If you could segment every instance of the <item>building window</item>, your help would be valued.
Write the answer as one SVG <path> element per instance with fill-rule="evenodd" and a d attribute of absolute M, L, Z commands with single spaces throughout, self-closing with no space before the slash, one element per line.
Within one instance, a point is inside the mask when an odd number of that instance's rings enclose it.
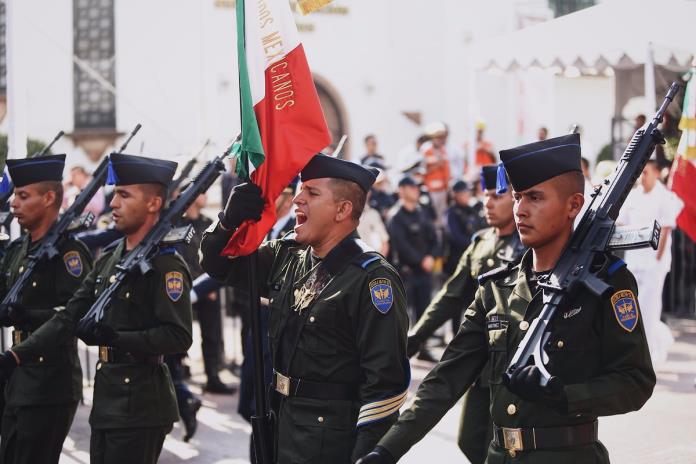
<path fill-rule="evenodd" d="M 73 41 L 74 53 L 82 65 L 74 63 L 74 129 L 114 129 L 116 125 L 115 96 L 109 87 L 115 87 L 115 44 L 114 21 L 114 0 L 73 0 Z"/>

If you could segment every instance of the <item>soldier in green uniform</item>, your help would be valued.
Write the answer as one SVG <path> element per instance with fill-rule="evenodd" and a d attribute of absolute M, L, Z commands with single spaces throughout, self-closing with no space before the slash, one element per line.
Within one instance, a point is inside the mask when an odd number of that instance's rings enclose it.
<path fill-rule="evenodd" d="M 608 452 L 598 439 L 597 416 L 620 414 L 639 409 L 651 395 L 656 381 L 637 304 L 635 280 L 622 261 L 611 255 L 606 280 L 616 291 L 610 298 L 598 298 L 583 289 L 567 308 L 561 308 L 544 348 L 549 357 L 547 367 L 559 379 L 558 388 L 548 389 L 540 386 L 540 373 L 537 367 L 529 366 L 516 370 L 508 386 L 503 383 L 502 376 L 514 352 L 542 306 L 541 293 L 536 283 L 551 271 L 571 236 L 574 220 L 584 204 L 579 135 L 574 134 L 501 151 L 501 157 L 513 188 L 515 221 L 523 243 L 531 248 L 518 266 L 489 272 L 464 316 L 464 322 L 440 361 L 424 380 L 417 393 L 415 401 L 369 455 L 360 460 L 359 464 L 393 463 L 426 434 L 456 402 L 478 376 L 486 362 L 490 363 L 491 415 L 494 426 L 493 440 L 488 451 L 487 463 L 609 463 Z"/>
<path fill-rule="evenodd" d="M 91 429 L 90 456 L 92 464 L 128 463 L 156 463 L 166 435 L 178 419 L 176 398 L 169 371 L 163 361 L 163 355 L 185 352 L 191 344 L 192 320 L 190 298 L 191 280 L 185 261 L 172 249 L 162 249 L 151 261 L 152 270 L 146 274 L 129 276 L 120 287 L 100 322 L 91 324 L 91 335 L 82 337 L 87 344 L 99 345 L 99 361 L 96 368 L 93 405 L 90 417 Z M 166 198 L 166 189 L 176 169 L 176 163 L 137 156 L 111 154 L 108 182 L 115 184 L 114 197 L 110 204 L 115 227 L 126 236 L 106 248 L 85 280 L 65 308 L 21 343 L 12 347 L 12 353 L 1 356 L 0 365 L 5 365 L 16 359 L 20 367 L 41 353 L 48 352 L 71 338 L 80 319 L 115 279 L 116 265 L 128 252 L 134 248 L 157 223 Z"/>
<path fill-rule="evenodd" d="M 296 224 L 293 235 L 264 243 L 258 250 L 258 279 L 260 295 L 268 298 L 270 311 L 269 334 L 274 371 L 272 404 L 277 416 L 276 437 L 276 462 L 280 464 L 309 463 L 351 463 L 373 448 L 384 432 L 396 421 L 400 407 L 404 402 L 410 377 L 406 348 L 408 322 L 404 289 L 398 274 L 383 257 L 362 243 L 355 232 L 365 202 L 366 194 L 376 177 L 373 172 L 353 163 L 317 154 L 301 172 L 301 189 L 293 200 L 296 206 Z M 235 286 L 247 284 L 246 260 L 220 256 L 232 233 L 246 219 L 258 220 L 263 206 L 259 188 L 252 183 L 236 186 L 219 221 L 205 234 L 201 246 L 203 268 L 213 277 Z"/>
<path fill-rule="evenodd" d="M 68 337 L 59 345 L 26 359 L 9 377 L 5 390 L 5 407 L 2 419 L 2 440 L 0 448 L 0 461 L 6 464 L 23 463 L 57 463 L 82 393 L 82 374 L 78 356 L 76 338 Z M 0 299 L 3 299 L 26 267 L 28 256 L 41 245 L 42 241 L 57 219 L 63 198 L 61 179 L 66 155 L 52 155 L 40 158 L 7 160 L 7 166 L 15 187 L 11 205 L 13 214 L 27 234 L 11 243 L 0 265 Z M 21 290 L 19 301 L 0 307 L 0 323 L 5 327 L 14 326 L 13 343 L 18 344 L 65 306 L 92 268 L 92 258 L 86 247 L 75 238 L 68 238 L 59 245 L 59 253 L 55 258 L 39 263 L 31 277 L 30 283 Z"/>
<path fill-rule="evenodd" d="M 481 168 L 481 181 L 485 197 L 484 205 L 486 221 L 490 227 L 475 234 L 470 245 L 465 251 L 459 261 L 455 271 L 435 297 L 413 329 L 408 338 L 408 355 L 412 356 L 418 348 L 444 323 L 463 312 L 473 301 L 478 285 L 478 276 L 504 265 L 516 263 L 521 257 L 525 249 L 521 242 L 515 226 L 512 207 L 513 201 L 511 192 L 496 194 L 497 166 L 492 165 Z M 484 371 L 464 395 L 462 414 L 459 427 L 458 446 L 472 464 L 482 464 L 486 458 L 488 446 L 492 439 L 492 426 L 490 415 L 489 363 Z"/>

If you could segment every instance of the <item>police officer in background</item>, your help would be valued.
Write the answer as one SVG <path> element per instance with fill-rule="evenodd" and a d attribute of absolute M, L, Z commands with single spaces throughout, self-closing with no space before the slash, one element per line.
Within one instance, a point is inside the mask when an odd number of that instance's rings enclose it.
<path fill-rule="evenodd" d="M 447 210 L 445 216 L 445 228 L 447 240 L 449 245 L 448 256 L 443 269 L 448 276 L 452 274 L 456 268 L 462 255 L 471 242 L 474 236 L 478 231 L 486 226 L 483 211 L 483 204 L 479 202 L 471 204 L 471 187 L 465 180 L 459 180 L 452 185 L 453 198 L 454 202 Z"/>
<path fill-rule="evenodd" d="M 462 311 L 471 304 L 478 288 L 478 276 L 504 265 L 511 265 L 520 259 L 525 249 L 521 242 L 514 223 L 512 194 L 508 192 L 498 194 L 496 190 L 497 166 L 492 165 L 481 168 L 481 182 L 484 192 L 485 219 L 490 227 L 475 234 L 470 245 L 461 257 L 454 273 L 437 294 L 413 329 L 408 339 L 408 353 L 411 357 L 422 344 L 443 324 L 454 317 L 461 317 Z M 488 446 L 492 438 L 492 426 L 490 414 L 489 362 L 481 375 L 464 395 L 458 438 L 458 446 L 472 464 L 482 464 L 486 458 Z"/>
<path fill-rule="evenodd" d="M 186 352 L 191 344 L 191 306 L 189 297 L 191 282 L 188 268 L 182 258 L 172 248 L 164 248 L 151 260 L 152 270 L 145 275 L 130 275 L 119 288 L 100 322 L 91 324 L 89 336 L 81 337 L 89 345 L 99 345 L 99 358 L 95 378 L 93 405 L 90 416 L 91 429 L 90 454 L 91 463 L 156 463 L 166 435 L 178 419 L 176 398 L 169 372 L 163 361 L 163 355 Z M 66 307 L 0 359 L 1 366 L 15 360 L 20 367 L 39 356 L 67 343 L 71 338 L 77 324 L 97 299 L 115 280 L 116 267 L 120 260 L 136 247 L 157 223 L 167 195 L 167 188 L 176 169 L 174 162 L 124 154 L 112 154 L 109 181 L 115 184 L 114 195 L 110 204 L 115 225 L 125 236 L 106 249 Z"/>
<path fill-rule="evenodd" d="M 390 213 L 387 223 L 394 260 L 398 265 L 401 274 L 404 278 L 409 302 L 413 309 L 415 322 L 420 318 L 431 299 L 432 293 L 432 274 L 434 266 L 434 257 L 437 253 L 437 237 L 433 221 L 419 203 L 420 189 L 416 181 L 411 176 L 406 176 L 398 182 L 399 192 L 399 202 Z M 418 359 L 434 362 L 436 361 L 425 347 L 425 339 L 419 353 Z"/>
<path fill-rule="evenodd" d="M 559 379 L 555 389 L 540 386 L 540 370 L 532 365 L 516 369 L 508 386 L 502 382 L 509 361 L 543 304 L 538 282 L 551 272 L 572 234 L 573 222 L 583 205 L 583 179 L 580 168 L 580 140 L 576 133 L 499 152 L 513 189 L 515 220 L 522 243 L 530 247 L 519 265 L 489 272 L 465 314 L 465 320 L 440 361 L 419 387 L 414 404 L 385 435 L 372 453 L 360 460 L 360 464 L 394 463 L 431 429 L 477 378 L 486 362 L 490 363 L 491 409 L 493 436 L 486 462 L 492 464 L 523 462 L 539 464 L 568 462 L 577 463 L 609 463 L 608 451 L 598 440 L 597 417 L 625 413 L 639 409 L 651 395 L 656 381 L 637 304 L 635 279 L 622 262 L 611 255 L 606 280 L 615 291 L 610 297 L 598 298 L 583 288 L 566 308 L 561 308 L 544 347 L 549 356 L 548 369 Z"/>
<path fill-rule="evenodd" d="M 6 464 L 23 463 L 57 463 L 79 401 L 82 397 L 82 375 L 75 337 L 67 337 L 61 344 L 27 358 L 11 375 L 5 390 L 6 405 L 2 419 L 2 442 L 0 450 L 0 461 Z M 58 217 L 63 198 L 62 175 L 66 155 L 53 155 L 40 158 L 7 160 L 7 167 L 15 187 L 11 206 L 13 214 L 27 234 L 11 243 L 0 265 L 0 299 L 3 299 L 27 266 L 28 256 L 38 248 Z M 38 264 L 28 284 L 22 289 L 19 301 L 0 308 L 0 321 L 4 327 L 14 326 L 12 341 L 18 344 L 65 306 L 92 268 L 92 258 L 86 247 L 75 238 L 66 238 L 60 245 L 57 257 Z M 5 364 L 14 365 L 14 358 L 10 355 L 4 358 Z"/>
<path fill-rule="evenodd" d="M 410 374 L 405 351 L 408 322 L 405 295 L 398 273 L 383 257 L 362 245 L 355 231 L 364 205 L 367 192 L 375 179 L 374 173 L 354 163 L 318 154 L 301 170 L 301 191 L 294 197 L 296 221 L 294 236 L 263 243 L 258 251 L 258 283 L 261 296 L 268 298 L 270 308 L 269 335 L 274 369 L 272 406 L 277 416 L 276 445 L 276 462 L 280 464 L 307 462 L 349 464 L 370 450 L 398 416 L 398 410 L 405 400 Z M 235 188 L 217 224 L 205 234 L 201 246 L 203 268 L 212 276 L 235 286 L 247 285 L 247 264 L 245 259 L 220 256 L 233 232 L 245 220 L 259 220 L 263 206 L 260 189 L 255 184 L 243 184 Z"/>

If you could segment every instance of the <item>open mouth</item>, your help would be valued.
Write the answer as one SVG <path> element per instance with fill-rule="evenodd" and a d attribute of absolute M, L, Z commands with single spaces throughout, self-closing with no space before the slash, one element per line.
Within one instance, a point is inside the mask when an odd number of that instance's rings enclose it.
<path fill-rule="evenodd" d="M 305 213 L 298 211 L 296 213 L 296 225 L 299 226 L 300 226 L 307 222 L 307 216 Z"/>

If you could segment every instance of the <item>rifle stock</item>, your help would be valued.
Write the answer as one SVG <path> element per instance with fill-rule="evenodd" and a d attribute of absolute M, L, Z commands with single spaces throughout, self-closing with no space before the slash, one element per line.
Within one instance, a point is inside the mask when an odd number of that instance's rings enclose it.
<path fill-rule="evenodd" d="M 533 362 L 541 373 L 541 385 L 553 389 L 555 379 L 545 366 L 548 359 L 543 347 L 550 334 L 554 317 L 558 308 L 566 305 L 580 290 L 585 289 L 599 297 L 606 296 L 612 289 L 605 281 L 605 266 L 601 265 L 611 244 L 615 229 L 615 223 L 622 205 L 649 159 L 656 145 L 664 143 L 664 138 L 658 127 L 667 108 L 679 89 L 679 84 L 673 83 L 654 118 L 635 133 L 611 176 L 595 189 L 592 202 L 572 235 L 568 244 L 548 278 L 538 283 L 543 291 L 542 299 L 543 305 L 539 316 L 533 320 L 525 336 L 519 345 L 503 376 L 504 381 L 508 382 L 516 369 L 524 367 Z M 654 243 L 655 233 L 660 234 L 658 225 L 651 240 L 644 244 Z"/>

